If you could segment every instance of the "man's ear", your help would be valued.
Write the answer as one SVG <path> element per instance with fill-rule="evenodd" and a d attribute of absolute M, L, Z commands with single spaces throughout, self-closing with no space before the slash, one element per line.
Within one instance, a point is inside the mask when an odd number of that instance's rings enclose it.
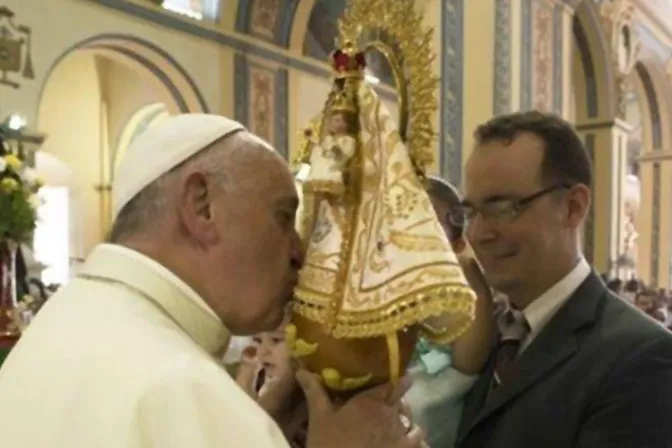
<path fill-rule="evenodd" d="M 190 172 L 181 181 L 178 208 L 182 223 L 189 236 L 202 244 L 209 245 L 217 240 L 218 235 L 212 213 L 214 196 L 212 185 L 204 174 L 200 172 Z"/>
<path fill-rule="evenodd" d="M 567 195 L 568 206 L 566 219 L 567 218 L 567 226 L 576 229 L 580 227 L 587 217 L 591 204 L 591 192 L 589 188 L 582 184 L 577 184 L 571 188 Z"/>

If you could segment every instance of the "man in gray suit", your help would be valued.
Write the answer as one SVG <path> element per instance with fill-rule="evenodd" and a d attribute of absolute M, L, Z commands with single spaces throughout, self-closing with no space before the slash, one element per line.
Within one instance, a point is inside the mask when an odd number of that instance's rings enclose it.
<path fill-rule="evenodd" d="M 558 117 L 537 112 L 525 112 L 494 118 L 477 129 L 475 148 L 466 165 L 465 196 L 460 212 L 467 218 L 466 235 L 482 265 L 490 286 L 508 296 L 511 307 L 497 317 L 499 336 L 487 366 L 467 398 L 456 442 L 457 448 L 567 448 L 653 448 L 672 446 L 672 426 L 663 423 L 672 413 L 672 336 L 649 318 L 607 290 L 580 251 L 580 230 L 591 204 L 591 164 L 585 148 L 570 125 Z"/>

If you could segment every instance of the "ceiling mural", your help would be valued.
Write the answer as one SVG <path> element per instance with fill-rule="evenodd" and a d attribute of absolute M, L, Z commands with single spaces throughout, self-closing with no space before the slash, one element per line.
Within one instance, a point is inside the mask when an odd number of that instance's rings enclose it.
<path fill-rule="evenodd" d="M 327 61 L 330 53 L 333 51 L 338 33 L 338 20 L 346 7 L 346 0 L 317 0 L 311 12 L 304 42 L 303 51 L 304 55 L 323 61 Z M 390 66 L 385 56 L 377 50 L 371 48 L 367 53 L 367 63 L 370 79 L 394 86 L 394 80 Z M 390 37 L 381 31 L 373 31 L 376 36 L 366 36 L 366 40 L 376 39 L 388 46 L 395 54 L 399 54 L 397 46 Z"/>

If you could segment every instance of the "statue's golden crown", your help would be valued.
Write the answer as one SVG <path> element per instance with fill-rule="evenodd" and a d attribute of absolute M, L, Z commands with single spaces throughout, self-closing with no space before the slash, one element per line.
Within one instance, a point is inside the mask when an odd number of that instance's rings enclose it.
<path fill-rule="evenodd" d="M 364 71 L 366 67 L 366 62 L 365 53 L 357 49 L 353 42 L 347 40 L 342 47 L 334 51 L 331 55 L 331 61 L 334 72 L 335 86 L 330 103 L 331 112 L 345 112 L 356 113 L 358 109 L 357 104 L 357 89 L 359 82 L 364 79 Z"/>
<path fill-rule="evenodd" d="M 364 70 L 366 67 L 366 62 L 365 53 L 357 49 L 354 43 L 350 41 L 346 41 L 342 47 L 334 51 L 331 55 L 332 63 L 332 67 L 335 72 L 336 79 L 342 79 L 353 78 L 364 79 Z"/>

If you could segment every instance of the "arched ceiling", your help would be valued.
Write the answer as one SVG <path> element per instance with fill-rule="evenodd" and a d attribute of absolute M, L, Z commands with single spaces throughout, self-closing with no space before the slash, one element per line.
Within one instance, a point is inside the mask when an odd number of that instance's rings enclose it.
<path fill-rule="evenodd" d="M 338 34 L 338 28 L 337 23 L 346 6 L 346 0 L 317 0 L 314 5 L 310 15 L 307 31 L 304 40 L 303 50 L 304 55 L 312 57 L 319 60 L 326 61 L 330 52 L 333 51 L 335 40 Z"/>

